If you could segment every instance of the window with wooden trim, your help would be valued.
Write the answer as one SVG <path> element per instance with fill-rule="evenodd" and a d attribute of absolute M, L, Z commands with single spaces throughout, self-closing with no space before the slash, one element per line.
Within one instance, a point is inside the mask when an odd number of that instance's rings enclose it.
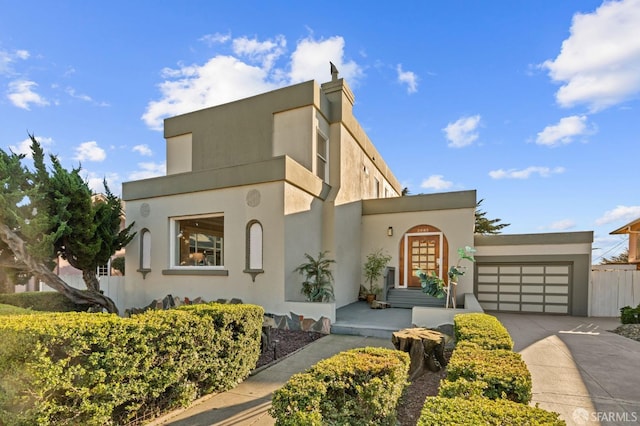
<path fill-rule="evenodd" d="M 224 215 L 217 214 L 176 218 L 172 218 L 172 224 L 171 228 L 174 235 L 171 239 L 171 247 L 173 259 L 172 267 L 197 268 L 221 268 L 224 264 Z"/>

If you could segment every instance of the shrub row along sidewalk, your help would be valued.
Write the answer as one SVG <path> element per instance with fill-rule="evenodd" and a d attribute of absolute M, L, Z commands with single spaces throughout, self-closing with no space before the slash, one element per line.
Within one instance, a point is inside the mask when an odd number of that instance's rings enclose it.
<path fill-rule="evenodd" d="M 531 375 L 519 354 L 513 352 L 513 342 L 505 327 L 494 316 L 474 313 L 456 315 L 454 320 L 457 344 L 447 368 L 447 378 L 441 382 L 438 397 L 427 397 L 418 422 L 420 426 L 450 424 L 474 426 L 479 424 L 492 425 L 564 425 L 558 414 L 527 405 L 531 399 Z M 398 402 L 408 384 L 409 357 L 406 353 L 395 350 L 376 348 L 362 348 L 340 353 L 328 359 L 319 362 L 306 371 L 295 375 L 280 389 L 274 393 L 270 413 L 276 420 L 276 425 L 313 425 L 336 424 L 363 425 L 396 425 Z"/>
<path fill-rule="evenodd" d="M 481 313 L 459 314 L 454 317 L 454 326 L 457 343 L 447 368 L 447 378 L 441 382 L 438 397 L 427 397 L 418 422 L 419 426 L 450 424 L 474 426 L 478 424 L 493 425 L 521 424 L 532 425 L 566 425 L 558 414 L 527 405 L 531 399 L 531 376 L 526 365 L 519 354 L 513 352 L 513 342 L 505 327 L 493 316 Z"/>
<path fill-rule="evenodd" d="M 151 311 L 123 319 L 113 314 L 66 313 L 5 316 L 0 322 L 0 424 L 71 424 L 94 425 L 124 424 L 138 417 L 150 407 L 165 410 L 187 405 L 201 395 L 230 389 L 246 378 L 255 366 L 259 356 L 261 329 L 264 312 L 261 307 L 253 305 L 225 305 L 213 303 L 188 306 L 166 311 Z"/>

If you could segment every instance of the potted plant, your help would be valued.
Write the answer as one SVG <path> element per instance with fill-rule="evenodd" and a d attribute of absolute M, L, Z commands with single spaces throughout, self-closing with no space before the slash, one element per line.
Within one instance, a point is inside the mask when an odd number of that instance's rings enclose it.
<path fill-rule="evenodd" d="M 330 268 L 331 264 L 336 262 L 334 260 L 326 258 L 327 251 L 319 252 L 318 258 L 314 259 L 311 255 L 304 253 L 307 261 L 298 266 L 294 271 L 304 275 L 301 292 L 305 295 L 308 301 L 313 302 L 328 302 L 334 300 L 333 283 L 333 277 Z"/>
<path fill-rule="evenodd" d="M 391 259 L 390 255 L 383 253 L 381 249 L 378 250 L 367 255 L 363 269 L 365 280 L 368 284 L 367 302 L 371 303 L 381 291 L 381 288 L 377 285 L 378 279 L 382 276 L 382 272 Z"/>
<path fill-rule="evenodd" d="M 446 282 L 434 272 L 427 274 L 419 269 L 416 273 L 421 282 L 422 291 L 427 294 L 438 298 L 442 298 L 446 295 L 450 294 L 455 308 L 455 291 L 459 277 L 465 273 L 465 267 L 459 265 L 463 259 L 475 262 L 473 255 L 476 250 L 470 246 L 466 246 L 457 250 L 458 258 L 456 265 L 450 267 L 448 273 L 449 283 Z M 447 300 L 447 307 L 449 301 Z"/>

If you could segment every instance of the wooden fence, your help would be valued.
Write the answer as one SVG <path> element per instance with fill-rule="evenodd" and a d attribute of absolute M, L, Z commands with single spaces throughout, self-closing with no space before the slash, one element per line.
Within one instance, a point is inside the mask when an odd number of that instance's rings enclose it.
<path fill-rule="evenodd" d="M 591 280 L 590 309 L 589 316 L 598 317 L 618 317 L 620 314 L 620 309 L 625 306 L 637 307 L 640 303 L 640 271 L 636 270 L 601 270 L 595 269 L 591 271 Z"/>

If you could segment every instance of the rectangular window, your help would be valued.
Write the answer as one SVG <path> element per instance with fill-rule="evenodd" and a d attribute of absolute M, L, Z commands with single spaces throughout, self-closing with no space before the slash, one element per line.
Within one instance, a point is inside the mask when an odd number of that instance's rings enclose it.
<path fill-rule="evenodd" d="M 317 176 L 324 181 L 326 180 L 327 154 L 327 140 L 319 132 L 317 135 L 317 162 L 316 166 L 317 170 Z"/>
<path fill-rule="evenodd" d="M 109 263 L 102 265 L 98 266 L 97 271 L 97 275 L 100 276 L 108 276 L 110 275 L 109 270 L 110 272 L 110 261 Z"/>
<path fill-rule="evenodd" d="M 172 219 L 174 224 L 173 228 L 176 234 L 173 250 L 174 254 L 173 266 L 186 267 L 222 267 L 224 264 L 224 215 L 209 215 L 207 216 L 202 216 Z"/>
<path fill-rule="evenodd" d="M 380 183 L 378 179 L 374 177 L 374 197 L 376 198 L 380 198 Z"/>

